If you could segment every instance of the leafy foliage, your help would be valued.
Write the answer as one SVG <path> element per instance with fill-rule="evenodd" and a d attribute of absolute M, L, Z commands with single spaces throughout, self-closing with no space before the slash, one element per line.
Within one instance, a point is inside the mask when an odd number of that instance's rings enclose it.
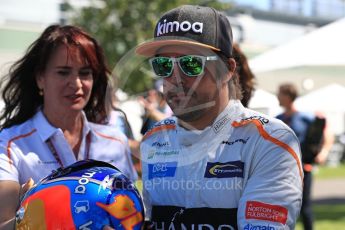
<path fill-rule="evenodd" d="M 72 20 L 73 24 L 78 25 L 82 27 L 96 38 L 104 49 L 110 67 L 114 67 L 117 62 L 127 53 L 139 44 L 149 39 L 152 39 L 155 24 L 161 15 L 165 12 L 177 6 L 184 4 L 194 4 L 211 6 L 219 10 L 224 10 L 229 8 L 229 4 L 221 3 L 216 0 L 208 0 L 204 1 L 192 0 L 103 0 L 101 6 L 97 3 L 101 1 L 91 1 L 91 5 L 80 10 L 70 9 L 77 12 Z M 119 76 L 119 85 L 124 86 L 123 90 L 131 94 L 145 91 L 152 83 L 152 79 L 147 73 L 137 69 L 132 71 L 130 77 L 126 76 L 125 80 L 123 76 Z M 126 84 L 122 83 L 126 80 Z"/>

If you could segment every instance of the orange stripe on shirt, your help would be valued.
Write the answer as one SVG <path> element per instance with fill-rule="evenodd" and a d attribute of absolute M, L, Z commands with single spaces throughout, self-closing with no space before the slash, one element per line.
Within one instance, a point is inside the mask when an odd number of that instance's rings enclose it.
<path fill-rule="evenodd" d="M 38 130 L 34 129 L 28 133 L 20 135 L 10 139 L 8 142 L 7 147 L 7 155 L 9 160 L 9 164 L 12 165 L 13 163 L 13 161 L 11 159 L 11 152 L 10 154 L 11 146 L 12 142 L 29 136 Z"/>
<path fill-rule="evenodd" d="M 170 124 L 168 125 L 164 125 L 153 128 L 147 132 L 144 136 L 142 140 L 144 140 L 155 133 L 160 131 L 174 129 L 176 128 L 176 125 Z"/>
<path fill-rule="evenodd" d="M 110 140 L 122 142 L 120 143 L 124 144 L 124 140 L 123 140 L 119 138 L 114 137 L 105 135 L 105 134 L 100 133 L 96 131 L 94 131 L 96 134 L 102 137 Z"/>
<path fill-rule="evenodd" d="M 303 172 L 299 158 L 296 153 L 290 146 L 283 142 L 271 136 L 264 130 L 263 126 L 260 122 L 259 120 L 245 120 L 247 121 L 238 122 L 234 122 L 231 124 L 235 127 L 238 127 L 246 125 L 249 123 L 254 123 L 256 126 L 261 136 L 265 139 L 272 142 L 277 145 L 281 147 L 290 153 L 297 163 L 299 171 L 300 176 L 303 182 Z"/>

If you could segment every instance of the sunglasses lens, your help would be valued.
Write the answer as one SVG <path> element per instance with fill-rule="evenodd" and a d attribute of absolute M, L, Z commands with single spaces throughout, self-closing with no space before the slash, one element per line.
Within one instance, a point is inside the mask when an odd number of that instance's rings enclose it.
<path fill-rule="evenodd" d="M 166 57 L 156 57 L 152 59 L 151 60 L 152 68 L 157 76 L 164 77 L 170 76 L 170 75 L 172 72 L 173 67 L 173 63 L 171 59 Z"/>
<path fill-rule="evenodd" d="M 185 57 L 181 57 L 179 64 L 184 73 L 189 76 L 196 76 L 202 74 L 203 70 L 203 62 L 202 58 L 195 56 L 183 56 Z"/>

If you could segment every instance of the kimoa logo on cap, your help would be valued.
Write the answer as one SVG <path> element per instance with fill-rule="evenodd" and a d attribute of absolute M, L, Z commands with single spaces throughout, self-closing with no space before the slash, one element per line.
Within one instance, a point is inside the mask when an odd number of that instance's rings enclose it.
<path fill-rule="evenodd" d="M 188 21 L 184 21 L 180 23 L 179 21 L 175 21 L 169 22 L 168 23 L 166 19 L 164 19 L 163 23 L 159 22 L 157 28 L 157 32 L 156 36 L 158 36 L 171 32 L 177 32 L 180 30 L 184 32 L 190 31 L 191 30 L 196 33 L 200 33 L 201 34 L 203 30 L 203 23 L 201 22 L 196 22 L 192 23 Z"/>

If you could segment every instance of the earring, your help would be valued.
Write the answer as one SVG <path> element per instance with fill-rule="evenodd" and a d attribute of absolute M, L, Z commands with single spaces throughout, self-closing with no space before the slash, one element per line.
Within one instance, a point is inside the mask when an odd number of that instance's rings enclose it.
<path fill-rule="evenodd" d="M 43 96 L 43 89 L 39 89 L 38 93 L 39 93 L 40 96 Z"/>

